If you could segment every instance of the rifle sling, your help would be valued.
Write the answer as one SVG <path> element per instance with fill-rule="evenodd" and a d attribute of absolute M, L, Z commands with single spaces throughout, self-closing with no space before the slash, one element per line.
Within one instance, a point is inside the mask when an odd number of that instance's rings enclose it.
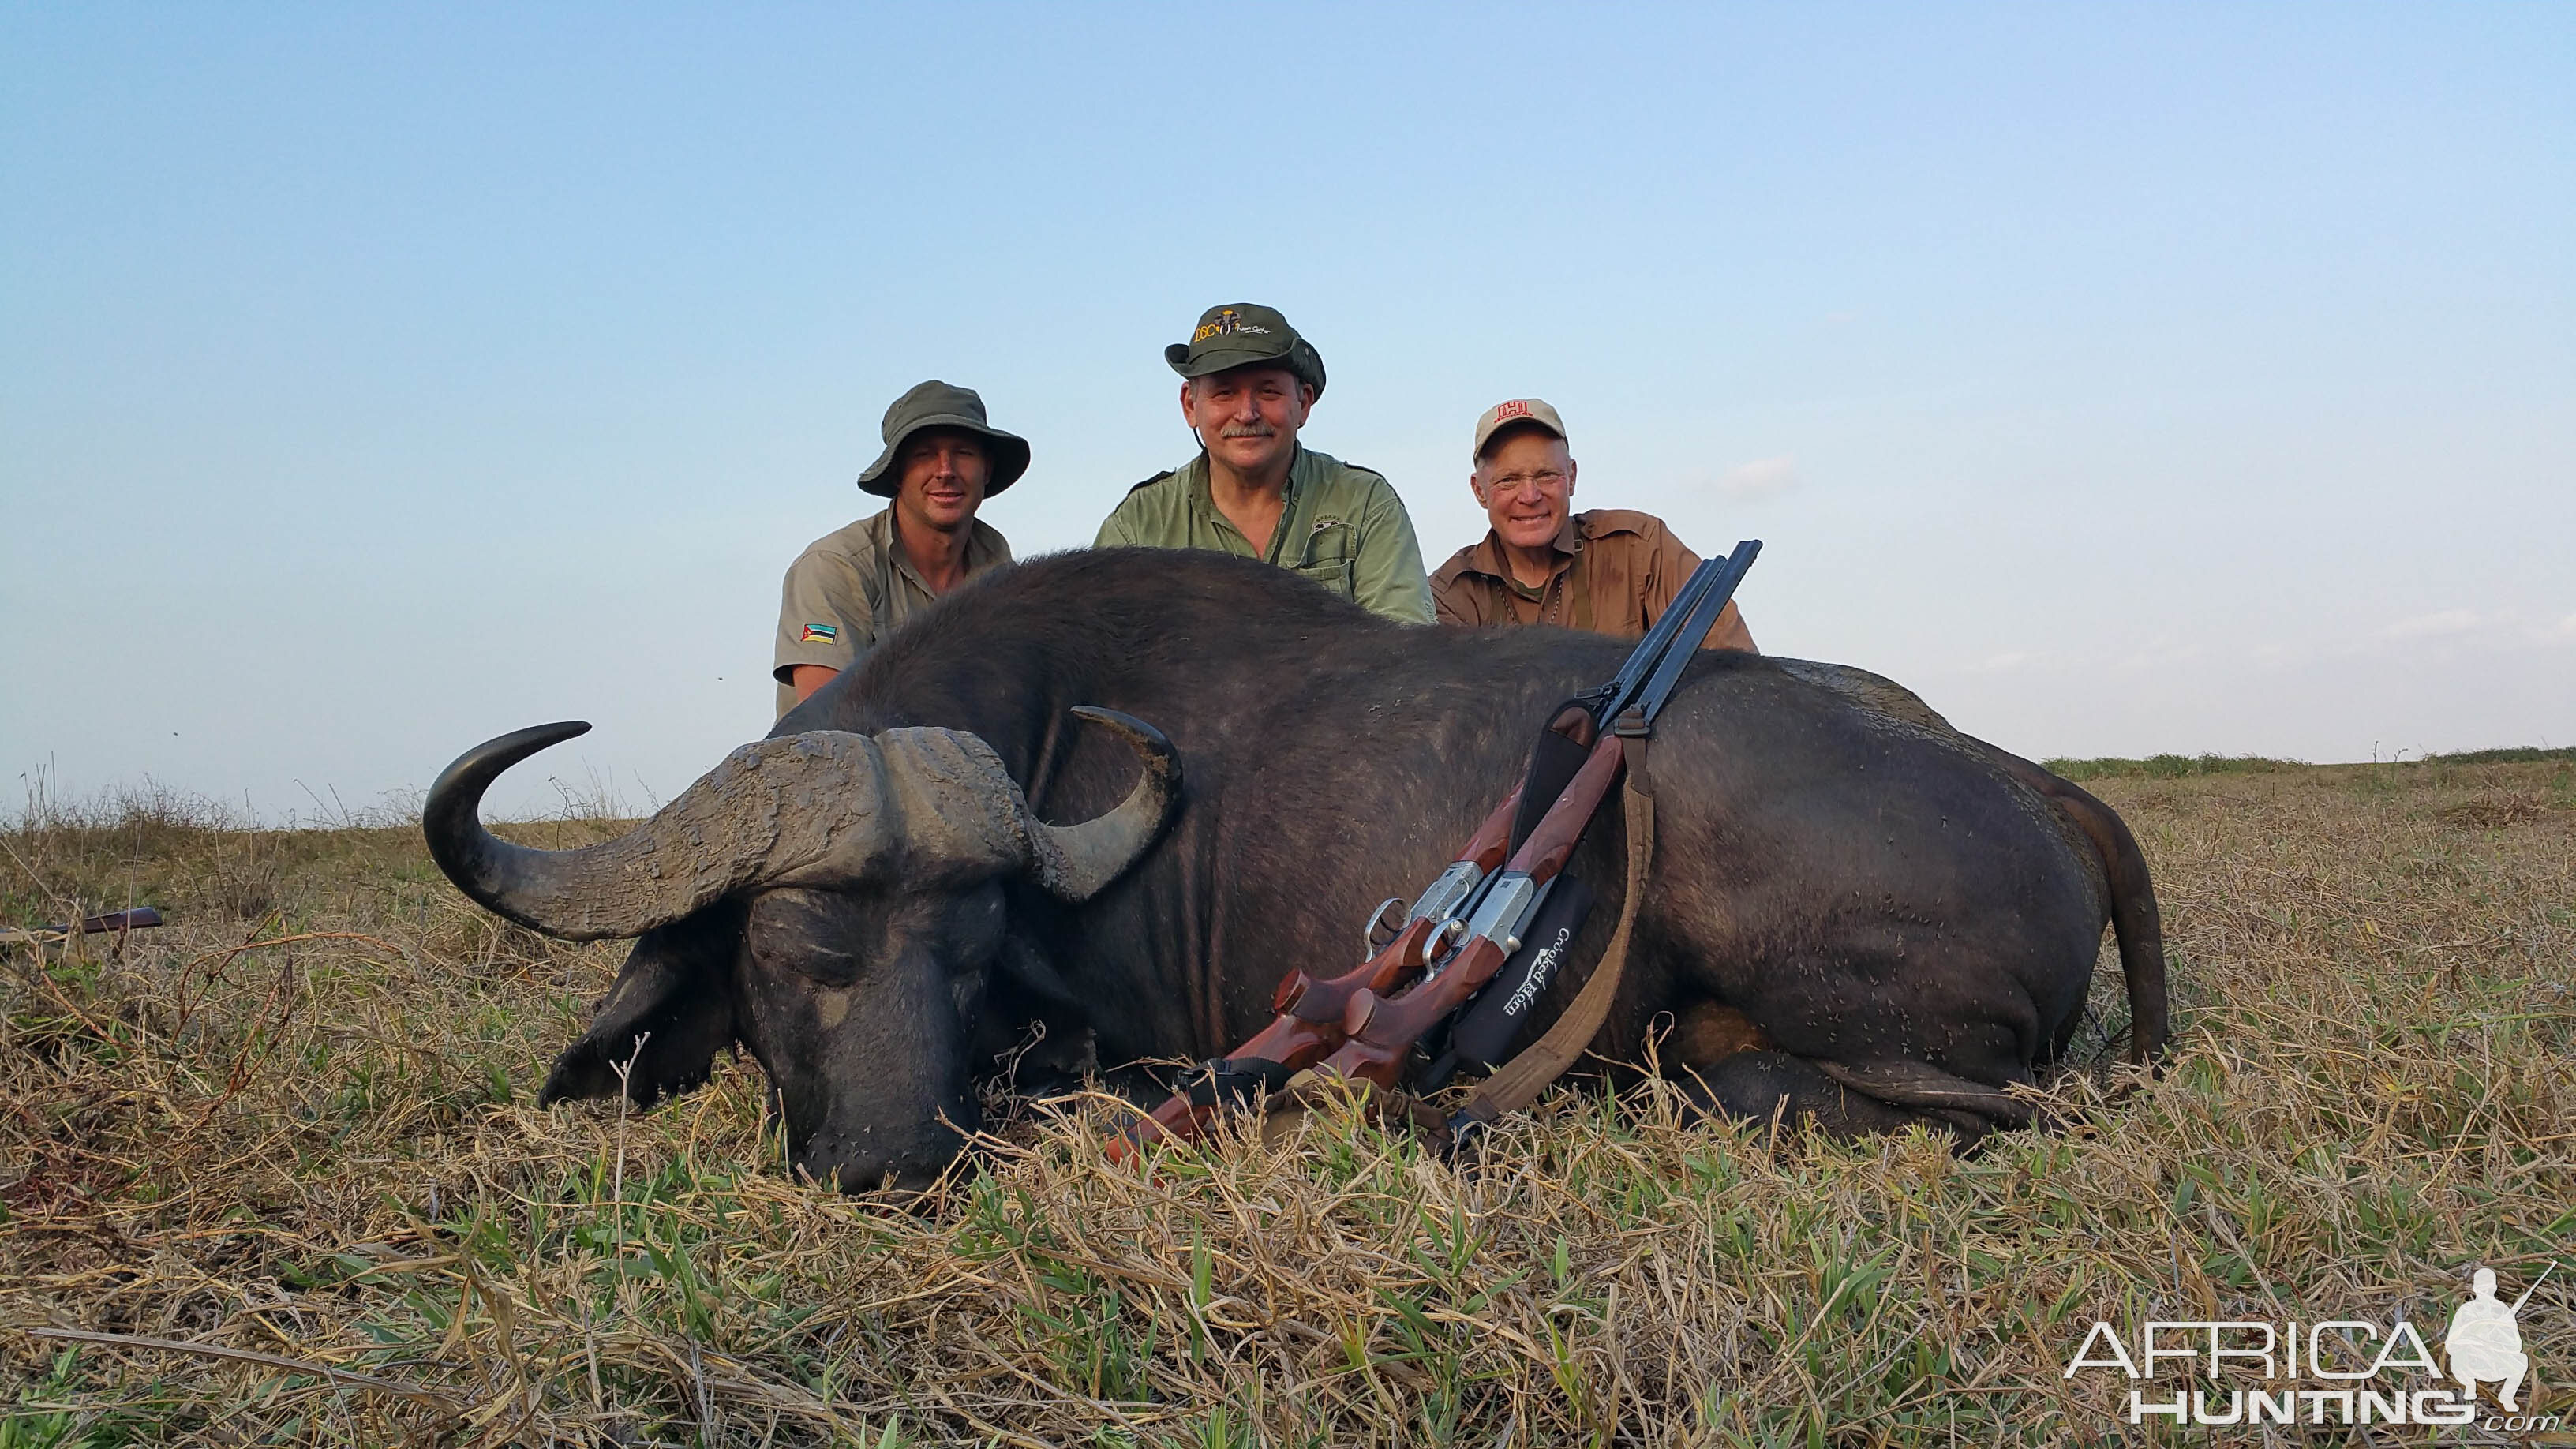
<path fill-rule="evenodd" d="M 1713 560 L 1702 564 L 1675 603 L 1648 636 L 1632 663 L 1660 640 L 1651 669 L 1626 698 L 1612 698 L 1606 707 L 1619 709 L 1613 729 L 1621 738 L 1624 772 L 1623 800 L 1628 842 L 1627 883 L 1618 924 L 1603 957 L 1575 1000 L 1540 1039 L 1488 1077 L 1451 1121 L 1453 1130 L 1479 1128 L 1530 1102 L 1581 1057 L 1606 1019 L 1620 984 L 1652 854 L 1654 822 L 1653 785 L 1646 763 L 1652 722 L 1761 549 L 1757 539 L 1740 542 L 1722 565 Z M 1538 754 L 1534 751 L 1531 775 L 1538 774 Z"/>
<path fill-rule="evenodd" d="M 1646 758 L 1648 735 L 1643 722 L 1622 718 L 1620 730 L 1625 769 L 1623 805 L 1627 839 L 1627 883 L 1616 928 L 1603 957 L 1575 999 L 1540 1039 L 1487 1077 L 1457 1119 L 1488 1125 L 1504 1113 L 1524 1107 L 1582 1056 L 1606 1020 L 1621 981 L 1653 851 L 1654 795 Z"/>

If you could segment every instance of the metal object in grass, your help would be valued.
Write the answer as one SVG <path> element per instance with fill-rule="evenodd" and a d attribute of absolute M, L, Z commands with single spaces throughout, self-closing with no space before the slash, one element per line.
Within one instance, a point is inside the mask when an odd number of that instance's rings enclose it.
<path fill-rule="evenodd" d="M 67 939 L 74 935 L 118 933 L 164 925 L 164 918 L 156 909 L 144 907 L 89 917 L 75 923 L 51 924 L 28 929 L 0 929 L 0 945 L 47 944 Z"/>

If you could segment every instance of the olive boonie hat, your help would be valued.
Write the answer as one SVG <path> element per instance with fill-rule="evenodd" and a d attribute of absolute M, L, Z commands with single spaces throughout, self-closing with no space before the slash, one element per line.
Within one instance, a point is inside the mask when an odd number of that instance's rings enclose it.
<path fill-rule="evenodd" d="M 1240 303 L 1211 307 L 1201 316 L 1190 341 L 1165 347 L 1166 362 L 1184 378 L 1195 378 L 1243 366 L 1265 364 L 1283 366 L 1321 395 L 1327 378 L 1319 353 L 1294 330 L 1278 310 L 1256 304 Z"/>
<path fill-rule="evenodd" d="M 1027 441 L 989 426 L 984 405 L 976 392 L 933 379 L 919 384 L 904 394 L 885 413 L 882 428 L 884 451 L 857 479 L 858 488 L 878 496 L 892 498 L 899 490 L 900 476 L 890 476 L 894 462 L 910 435 L 929 427 L 952 427 L 976 434 L 989 444 L 993 453 L 991 476 L 984 491 L 987 499 L 1005 490 L 1025 472 L 1031 455 Z"/>

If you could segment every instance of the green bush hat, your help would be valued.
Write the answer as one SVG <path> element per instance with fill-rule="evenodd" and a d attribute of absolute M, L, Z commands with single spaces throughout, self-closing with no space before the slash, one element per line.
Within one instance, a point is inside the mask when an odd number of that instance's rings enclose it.
<path fill-rule="evenodd" d="M 983 494 L 987 499 L 1005 490 L 1025 472 L 1031 456 L 1027 441 L 989 426 L 985 407 L 977 392 L 932 379 L 916 385 L 896 401 L 885 414 L 882 427 L 884 451 L 857 479 L 857 487 L 876 496 L 891 498 L 898 492 L 901 478 L 890 471 L 909 436 L 927 427 L 949 427 L 971 432 L 986 440 L 994 452 L 992 474 Z"/>
<path fill-rule="evenodd" d="M 1171 344 L 1164 350 L 1167 363 L 1186 380 L 1248 365 L 1267 364 L 1282 366 L 1321 395 L 1327 378 L 1318 352 L 1274 309 L 1248 302 L 1212 307 L 1202 314 L 1189 342 Z"/>

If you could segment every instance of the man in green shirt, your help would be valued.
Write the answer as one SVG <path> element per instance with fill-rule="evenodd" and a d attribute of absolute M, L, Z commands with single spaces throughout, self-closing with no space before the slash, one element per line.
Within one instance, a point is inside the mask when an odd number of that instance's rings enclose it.
<path fill-rule="evenodd" d="M 782 715 L 841 671 L 854 667 L 890 630 L 963 581 L 1012 561 L 1004 535 L 975 517 L 983 501 L 1011 486 L 1025 471 L 1031 454 L 1026 441 L 990 426 L 977 393 L 935 380 L 916 385 L 888 409 L 882 428 L 884 451 L 857 479 L 860 490 L 891 500 L 888 508 L 815 541 L 794 561 L 785 578 L 774 656 L 778 711 Z"/>
<path fill-rule="evenodd" d="M 1179 400 L 1186 421 L 1201 441 L 1200 455 L 1180 469 L 1156 475 L 1133 488 L 1097 532 L 1096 546 L 1135 545 L 1216 550 L 1275 564 L 1392 620 L 1429 624 L 1434 611 L 1416 537 L 1403 503 L 1384 476 L 1304 448 L 1296 439 L 1326 381 L 1319 354 L 1272 308 L 1238 303 L 1207 310 L 1189 342 L 1169 345 L 1165 360 L 1183 377 Z"/>

